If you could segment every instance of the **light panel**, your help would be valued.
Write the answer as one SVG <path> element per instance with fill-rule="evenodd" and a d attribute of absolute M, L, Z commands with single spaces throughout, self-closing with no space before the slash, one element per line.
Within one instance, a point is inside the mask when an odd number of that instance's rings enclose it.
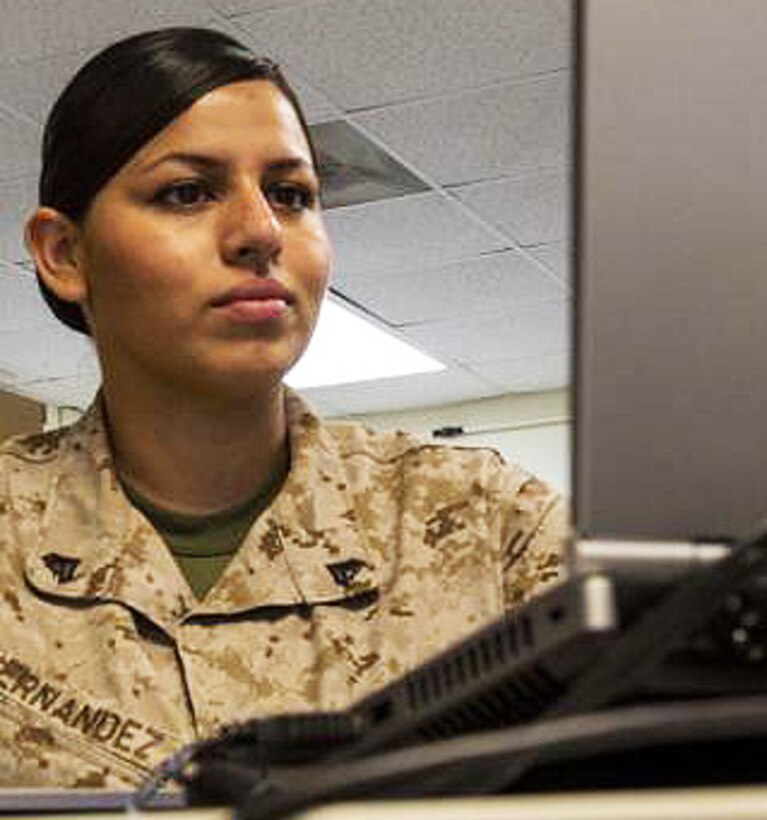
<path fill-rule="evenodd" d="M 288 375 L 286 382 L 294 388 L 312 388 L 438 371 L 446 368 L 443 364 L 330 299 L 326 299 L 314 334 L 307 351 Z"/>

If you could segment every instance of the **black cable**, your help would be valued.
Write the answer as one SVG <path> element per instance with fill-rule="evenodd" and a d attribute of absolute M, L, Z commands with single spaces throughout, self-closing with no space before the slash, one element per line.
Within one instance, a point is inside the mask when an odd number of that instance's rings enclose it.
<path fill-rule="evenodd" d="M 153 809 L 162 795 L 161 791 L 168 783 L 181 781 L 185 769 L 195 756 L 203 745 L 202 741 L 196 741 L 182 747 L 163 761 L 153 771 L 130 796 L 126 808 L 129 812 Z"/>

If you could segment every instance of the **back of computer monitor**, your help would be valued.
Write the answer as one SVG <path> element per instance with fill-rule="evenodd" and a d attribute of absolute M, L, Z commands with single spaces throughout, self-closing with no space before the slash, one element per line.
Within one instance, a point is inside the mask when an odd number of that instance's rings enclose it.
<path fill-rule="evenodd" d="M 581 538 L 702 540 L 726 538 L 747 532 L 767 515 L 767 98 L 767 2 L 756 0 L 584 0 L 580 7 L 580 40 L 576 154 L 576 420 L 574 472 L 576 530 Z"/>

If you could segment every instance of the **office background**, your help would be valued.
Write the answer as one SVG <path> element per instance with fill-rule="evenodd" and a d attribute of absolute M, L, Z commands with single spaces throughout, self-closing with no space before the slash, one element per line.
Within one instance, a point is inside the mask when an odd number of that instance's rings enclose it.
<path fill-rule="evenodd" d="M 446 367 L 438 372 L 309 389 L 305 395 L 326 416 L 363 416 L 379 427 L 392 424 L 427 434 L 443 426 L 463 427 L 467 434 L 454 441 L 463 445 L 490 443 L 563 487 L 567 482 L 569 251 L 568 209 L 572 51 L 572 8 L 567 0 L 105 0 L 0 0 L 0 296 L 0 389 L 44 404 L 49 425 L 64 420 L 88 403 L 99 382 L 90 344 L 60 326 L 44 311 L 21 239 L 23 220 L 34 204 L 40 135 L 47 110 L 67 77 L 95 50 L 132 32 L 168 25 L 201 25 L 219 27 L 281 62 L 298 91 L 328 165 L 327 225 L 336 248 L 333 298 L 380 327 L 438 359 Z"/>

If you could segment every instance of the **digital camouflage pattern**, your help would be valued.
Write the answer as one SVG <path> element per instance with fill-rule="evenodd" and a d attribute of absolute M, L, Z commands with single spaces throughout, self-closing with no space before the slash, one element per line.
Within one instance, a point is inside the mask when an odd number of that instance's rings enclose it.
<path fill-rule="evenodd" d="M 325 425 L 294 393 L 287 394 L 292 463 L 283 489 L 257 521 L 217 584 L 198 603 L 161 538 L 127 500 L 117 482 L 98 404 L 69 430 L 13 439 L 0 452 L 0 785 L 122 788 L 135 784 L 175 748 L 237 719 L 280 712 L 344 708 L 484 624 L 556 578 L 565 522 L 563 502 L 555 493 L 520 468 L 506 466 L 495 452 L 427 445 L 403 433 L 376 433 L 357 425 Z"/>

